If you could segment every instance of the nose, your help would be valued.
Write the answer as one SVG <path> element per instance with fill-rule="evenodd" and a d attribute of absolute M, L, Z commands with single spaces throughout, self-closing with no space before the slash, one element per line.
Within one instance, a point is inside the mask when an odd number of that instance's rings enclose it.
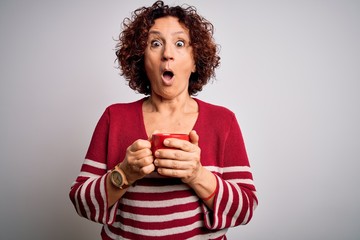
<path fill-rule="evenodd" d="M 174 59 L 173 52 L 173 47 L 172 49 L 171 45 L 167 44 L 166 43 L 163 49 L 163 54 L 162 58 L 164 61 L 168 60 L 172 60 Z"/>

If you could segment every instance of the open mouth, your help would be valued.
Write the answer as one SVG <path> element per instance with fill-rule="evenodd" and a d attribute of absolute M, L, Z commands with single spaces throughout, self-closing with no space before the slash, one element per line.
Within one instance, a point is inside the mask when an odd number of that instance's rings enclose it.
<path fill-rule="evenodd" d="M 166 80 L 168 80 L 172 79 L 174 75 L 173 72 L 169 71 L 165 71 L 163 74 L 163 78 Z"/>

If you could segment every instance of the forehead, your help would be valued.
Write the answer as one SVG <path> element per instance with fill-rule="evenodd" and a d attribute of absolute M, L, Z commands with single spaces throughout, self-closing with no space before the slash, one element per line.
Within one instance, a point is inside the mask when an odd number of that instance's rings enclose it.
<path fill-rule="evenodd" d="M 178 34 L 182 34 L 189 35 L 189 29 L 185 27 L 185 25 L 179 22 L 179 19 L 175 17 L 169 16 L 165 16 L 167 17 L 162 17 L 157 19 L 154 21 L 154 25 L 149 29 L 149 33 L 153 33 L 165 35 L 163 34 L 172 34 L 170 35 Z"/>

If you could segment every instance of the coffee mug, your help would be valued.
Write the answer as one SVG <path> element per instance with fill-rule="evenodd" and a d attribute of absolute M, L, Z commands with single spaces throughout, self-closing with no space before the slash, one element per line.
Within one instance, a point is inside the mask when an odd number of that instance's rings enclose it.
<path fill-rule="evenodd" d="M 153 155 L 157 149 L 173 149 L 175 148 L 167 147 L 163 144 L 163 143 L 165 139 L 170 138 L 175 138 L 189 141 L 189 136 L 188 134 L 170 133 L 155 133 L 152 135 L 151 144 L 151 148 Z"/>

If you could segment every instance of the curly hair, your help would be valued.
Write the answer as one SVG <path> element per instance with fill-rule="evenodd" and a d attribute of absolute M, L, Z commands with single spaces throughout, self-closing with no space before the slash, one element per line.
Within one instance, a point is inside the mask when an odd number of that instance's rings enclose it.
<path fill-rule="evenodd" d="M 131 18 L 125 18 L 122 24 L 123 30 L 120 34 L 115 49 L 118 63 L 121 74 L 129 83 L 130 88 L 142 94 L 150 95 L 151 91 L 151 87 L 150 82 L 145 71 L 144 62 L 144 53 L 147 46 L 147 41 L 149 30 L 154 24 L 155 20 L 167 16 L 172 16 L 178 18 L 181 23 L 189 30 L 190 38 L 190 43 L 193 49 L 194 58 L 196 66 L 196 72 L 190 75 L 188 91 L 190 95 L 194 95 L 198 92 L 202 90 L 203 86 L 207 84 L 211 78 L 215 78 L 215 69 L 220 65 L 220 58 L 218 54 L 218 47 L 213 38 L 214 29 L 212 24 L 207 20 L 198 14 L 196 8 L 192 6 L 180 7 L 182 6 L 169 7 L 168 5 L 164 5 L 163 1 L 157 1 L 150 7 L 142 7 L 135 10 L 132 14 Z"/>

